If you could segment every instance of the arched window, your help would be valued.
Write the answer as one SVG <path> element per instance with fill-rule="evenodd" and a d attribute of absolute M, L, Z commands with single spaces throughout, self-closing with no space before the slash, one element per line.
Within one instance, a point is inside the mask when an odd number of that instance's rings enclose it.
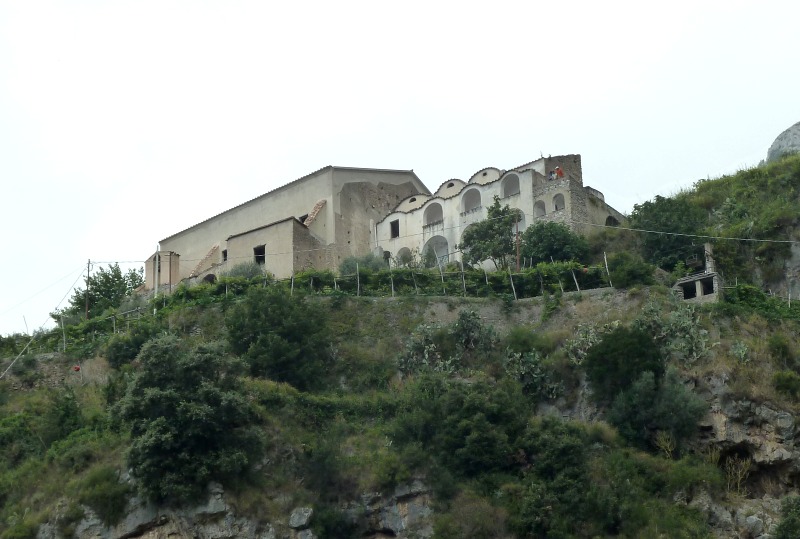
<path fill-rule="evenodd" d="M 544 201 L 540 200 L 539 200 L 535 202 L 534 207 L 534 217 L 542 217 L 546 214 L 545 205 Z"/>
<path fill-rule="evenodd" d="M 441 205 L 437 203 L 432 203 L 426 207 L 423 216 L 423 226 L 426 226 L 434 224 L 443 222 L 443 210 Z"/>
<path fill-rule="evenodd" d="M 470 189 L 465 192 L 462 198 L 462 211 L 469 212 L 478 208 L 481 207 L 481 195 L 479 189 Z"/>
<path fill-rule="evenodd" d="M 605 225 L 607 226 L 611 226 L 615 227 L 619 226 L 619 222 L 616 218 L 612 216 L 608 216 L 606 220 L 605 221 Z"/>
<path fill-rule="evenodd" d="M 429 267 L 446 264 L 449 260 L 449 246 L 447 240 L 442 236 L 437 235 L 429 239 L 425 244 L 423 248 L 423 262 Z M 435 260 L 435 263 L 430 263 Z"/>
<path fill-rule="evenodd" d="M 408 267 L 414 260 L 414 255 L 408 247 L 404 247 L 399 249 L 395 260 L 399 267 Z"/>
<path fill-rule="evenodd" d="M 514 174 L 508 174 L 503 180 L 501 186 L 501 196 L 504 198 L 520 193 L 520 181 L 518 175 Z"/>
<path fill-rule="evenodd" d="M 566 209 L 565 208 L 565 200 L 563 194 L 559 193 L 560 194 L 556 194 L 553 198 L 553 201 L 554 211 L 558 211 Z"/>

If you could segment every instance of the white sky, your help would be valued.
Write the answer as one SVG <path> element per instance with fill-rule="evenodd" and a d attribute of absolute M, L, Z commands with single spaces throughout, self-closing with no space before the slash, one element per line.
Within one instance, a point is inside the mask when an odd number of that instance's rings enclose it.
<path fill-rule="evenodd" d="M 0 335 L 52 326 L 49 317 L 90 260 L 99 262 L 144 260 L 160 239 L 326 165 L 413 169 L 431 190 L 450 177 L 465 179 L 487 165 L 506 169 L 548 154 L 581 153 L 585 184 L 601 190 L 610 204 L 626 214 L 637 203 L 690 186 L 699 178 L 715 177 L 758 164 L 777 135 L 800 119 L 799 1 L 551 2 L 390 2 L 142 1 L 0 1 L 0 221 L 6 256 L 0 268 Z"/>

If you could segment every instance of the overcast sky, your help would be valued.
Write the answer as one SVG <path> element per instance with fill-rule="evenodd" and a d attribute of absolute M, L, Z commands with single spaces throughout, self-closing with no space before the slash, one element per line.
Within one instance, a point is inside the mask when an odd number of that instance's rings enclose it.
<path fill-rule="evenodd" d="M 5 261 L 0 267 L 0 335 L 52 326 L 49 318 L 92 259 L 102 267 L 119 260 L 123 268 L 140 267 L 160 239 L 326 165 L 412 169 L 431 190 L 449 178 L 467 179 L 482 167 L 510 168 L 545 155 L 581 153 L 585 183 L 605 193 L 606 201 L 624 213 L 658 194 L 672 194 L 702 178 L 715 177 L 758 164 L 777 135 L 800 119 L 799 2 L 692 1 L 688 2 L 390 2 L 142 1 L 0 1 L 0 229 L 5 240 Z"/>

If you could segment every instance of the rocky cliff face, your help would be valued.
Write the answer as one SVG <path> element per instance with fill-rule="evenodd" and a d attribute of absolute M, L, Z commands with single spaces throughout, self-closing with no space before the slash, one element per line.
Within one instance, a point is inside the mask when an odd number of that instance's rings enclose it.
<path fill-rule="evenodd" d="M 226 498 L 222 487 L 216 483 L 209 486 L 209 496 L 206 502 L 194 507 L 177 510 L 161 508 L 135 497 L 130 500 L 125 515 L 116 526 L 105 526 L 89 507 L 84 507 L 85 516 L 76 524 L 72 537 L 79 539 L 171 539 L 186 538 L 209 539 L 317 539 L 312 530 L 314 511 L 313 507 L 297 507 L 281 521 L 263 522 L 256 519 L 237 516 Z M 401 539 L 407 538 L 424 539 L 431 537 L 433 532 L 430 489 L 418 479 L 409 484 L 398 486 L 392 494 L 366 493 L 359 499 L 348 503 L 342 508 L 350 520 L 367 525 L 362 537 L 376 539 L 389 537 Z M 37 539 L 66 539 L 57 523 L 61 515 L 57 514 L 39 528 Z"/>
<path fill-rule="evenodd" d="M 775 161 L 785 154 L 800 151 L 800 121 L 784 131 L 777 137 L 768 150 L 767 162 Z"/>

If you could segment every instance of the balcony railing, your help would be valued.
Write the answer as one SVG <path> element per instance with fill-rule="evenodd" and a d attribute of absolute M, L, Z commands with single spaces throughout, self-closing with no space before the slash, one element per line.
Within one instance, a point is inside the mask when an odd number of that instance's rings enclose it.
<path fill-rule="evenodd" d="M 476 213 L 482 210 L 483 206 L 479 205 L 475 207 L 464 211 L 460 213 L 460 216 L 464 217 L 470 214 Z"/>

